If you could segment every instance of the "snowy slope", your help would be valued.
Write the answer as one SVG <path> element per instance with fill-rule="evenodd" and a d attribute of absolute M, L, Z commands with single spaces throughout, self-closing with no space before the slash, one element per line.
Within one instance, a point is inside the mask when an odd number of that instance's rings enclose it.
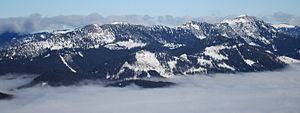
<path fill-rule="evenodd" d="M 72 30 L 57 31 L 32 34 L 16 40 L 12 40 L 7 46 L 0 47 L 0 73 L 26 73 L 43 74 L 35 83 L 43 83 L 56 77 L 64 83 L 69 80 L 63 77 L 71 77 L 70 81 L 77 81 L 83 79 L 94 79 L 117 80 L 158 77 L 168 78 L 180 74 L 186 75 L 193 74 L 226 73 L 239 72 L 249 72 L 280 69 L 288 63 L 298 61 L 300 52 L 299 39 L 279 32 L 270 25 L 257 18 L 245 15 L 241 15 L 233 19 L 226 19 L 220 23 L 213 24 L 190 21 L 177 27 L 172 28 L 161 25 L 150 26 L 138 25 L 134 25 L 127 23 L 117 23 L 101 25 L 93 24 Z M 53 75 L 51 79 L 49 75 Z M 52 82 L 60 82 L 55 80 Z"/>

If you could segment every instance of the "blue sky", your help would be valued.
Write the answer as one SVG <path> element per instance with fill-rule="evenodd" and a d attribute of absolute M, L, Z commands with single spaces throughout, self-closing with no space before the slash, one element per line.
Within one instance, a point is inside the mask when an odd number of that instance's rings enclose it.
<path fill-rule="evenodd" d="M 205 16 L 216 16 L 220 17 L 224 16 L 233 15 L 246 14 L 256 16 L 264 16 L 271 15 L 276 12 L 282 12 L 294 15 L 295 16 L 300 16 L 300 8 L 298 5 L 300 4 L 300 0 L 1 0 L 0 9 L 0 18 L 14 17 L 23 16 L 29 16 L 30 14 L 37 13 L 41 14 L 43 16 L 48 16 L 48 17 L 60 15 L 87 15 L 91 13 L 97 13 L 104 16 L 121 15 L 142 15 L 159 16 L 163 15 L 182 16 L 190 16 L 194 17 Z"/>

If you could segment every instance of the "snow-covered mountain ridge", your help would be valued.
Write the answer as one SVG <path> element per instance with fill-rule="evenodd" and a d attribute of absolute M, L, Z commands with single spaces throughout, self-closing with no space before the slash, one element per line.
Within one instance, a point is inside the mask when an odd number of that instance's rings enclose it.
<path fill-rule="evenodd" d="M 158 77 L 168 78 L 180 74 L 186 75 L 195 74 L 246 72 L 273 70 L 284 67 L 286 63 L 295 62 L 299 62 L 300 56 L 300 39 L 295 36 L 279 32 L 277 28 L 255 17 L 245 15 L 241 15 L 233 19 L 228 19 L 216 24 L 203 23 L 194 21 L 190 21 L 177 27 L 172 28 L 161 25 L 150 26 L 138 25 L 133 25 L 125 22 L 101 25 L 93 24 L 72 30 L 37 33 L 13 40 L 0 47 L 0 73 L 27 73 L 42 74 L 37 79 L 36 83 L 40 83 L 44 82 L 56 84 L 61 82 L 62 84 L 85 79 L 119 80 Z M 52 81 L 53 77 L 57 79 Z"/>

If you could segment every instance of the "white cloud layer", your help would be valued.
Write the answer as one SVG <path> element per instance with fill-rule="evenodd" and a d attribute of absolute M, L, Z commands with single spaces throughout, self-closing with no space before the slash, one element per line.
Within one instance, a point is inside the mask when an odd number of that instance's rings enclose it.
<path fill-rule="evenodd" d="M 104 17 L 101 15 L 97 13 L 93 13 L 91 14 L 86 16 L 78 15 L 69 15 L 65 16 L 63 15 L 51 17 L 44 17 L 39 14 L 33 14 L 28 17 L 16 17 L 6 18 L 0 19 L 0 34 L 6 32 L 29 33 L 49 30 L 62 29 L 82 26 L 90 24 L 107 24 L 115 22 L 127 22 L 132 24 L 153 25 L 160 24 L 170 26 L 177 26 L 184 23 L 185 21 L 192 20 L 201 21 L 212 23 L 216 23 L 214 22 L 220 21 L 221 18 L 209 17 L 174 17 L 170 15 L 160 16 L 154 17 L 146 15 L 132 15 L 116 16 L 112 16 Z"/>
<path fill-rule="evenodd" d="M 19 85 L 29 81 L 20 82 L 18 78 L 9 80 L 1 78 L 1 87 L 0 91 L 8 92 L 16 95 L 16 99 L 0 101 L 1 113 L 87 113 L 171 113 L 296 113 L 300 111 L 300 64 L 295 64 L 282 71 L 274 72 L 242 73 L 234 74 L 217 74 L 209 76 L 202 76 L 176 77 L 168 80 L 179 84 L 170 88 L 142 89 L 134 86 L 123 88 L 105 88 L 100 85 L 92 85 L 61 87 L 36 87 L 12 91 L 7 90 L 5 86 L 12 87 L 11 83 L 17 81 Z"/>
<path fill-rule="evenodd" d="M 93 13 L 86 16 L 78 15 L 62 15 L 51 17 L 44 17 L 39 14 L 33 14 L 27 17 L 22 17 L 0 18 L 0 34 L 6 32 L 26 33 L 30 33 L 44 31 L 73 28 L 82 26 L 90 24 L 107 24 L 115 22 L 127 22 L 132 24 L 153 25 L 160 24 L 170 26 L 178 26 L 182 24 L 187 21 L 192 20 L 202 22 L 214 23 L 222 21 L 225 18 L 232 18 L 238 15 L 230 15 L 226 17 L 187 17 L 189 16 L 181 17 L 175 17 L 170 15 L 158 16 L 155 17 L 147 15 L 131 15 L 115 16 L 111 16 L 105 17 L 97 13 Z M 277 12 L 270 16 L 262 16 L 262 19 L 267 22 L 282 23 L 287 23 L 293 25 L 300 25 L 300 17 L 295 16 L 287 13 L 281 12 Z"/>

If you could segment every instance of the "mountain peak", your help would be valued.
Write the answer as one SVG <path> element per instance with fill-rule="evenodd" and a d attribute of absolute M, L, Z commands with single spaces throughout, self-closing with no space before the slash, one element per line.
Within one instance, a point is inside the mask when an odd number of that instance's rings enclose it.
<path fill-rule="evenodd" d="M 126 25 L 130 23 L 127 22 L 114 22 L 110 24 L 121 24 Z"/>
<path fill-rule="evenodd" d="M 100 25 L 96 24 L 89 24 L 91 25 L 87 25 L 82 28 L 82 30 L 85 30 L 91 32 L 97 32 L 101 30 Z"/>
<path fill-rule="evenodd" d="M 236 16 L 234 19 L 242 18 L 249 19 L 258 19 L 256 17 L 247 15 L 245 14 L 241 14 L 243 15 Z"/>
<path fill-rule="evenodd" d="M 183 24 L 179 26 L 182 28 L 191 28 L 192 27 L 196 29 L 200 29 L 199 28 L 198 24 L 197 26 L 198 22 L 191 20 L 186 22 Z"/>
<path fill-rule="evenodd" d="M 263 21 L 255 17 L 251 16 L 249 16 L 244 14 L 239 16 L 238 16 L 233 19 L 226 19 L 221 22 L 222 23 L 234 24 L 237 23 L 247 23 L 252 22 Z"/>
<path fill-rule="evenodd" d="M 236 17 L 247 17 L 249 15 L 243 14 L 238 16 Z"/>
<path fill-rule="evenodd" d="M 84 28 L 89 28 L 96 29 L 100 27 L 98 24 L 90 24 L 83 27 Z"/>
<path fill-rule="evenodd" d="M 191 28 L 199 30 L 203 27 L 213 25 L 206 22 L 200 22 L 194 21 L 190 20 L 192 21 L 188 21 L 178 27 L 185 28 L 189 28 L 190 29 Z"/>
<path fill-rule="evenodd" d="M 183 24 L 190 24 L 199 23 L 199 22 L 192 20 L 188 20 L 190 21 L 187 21 Z"/>

